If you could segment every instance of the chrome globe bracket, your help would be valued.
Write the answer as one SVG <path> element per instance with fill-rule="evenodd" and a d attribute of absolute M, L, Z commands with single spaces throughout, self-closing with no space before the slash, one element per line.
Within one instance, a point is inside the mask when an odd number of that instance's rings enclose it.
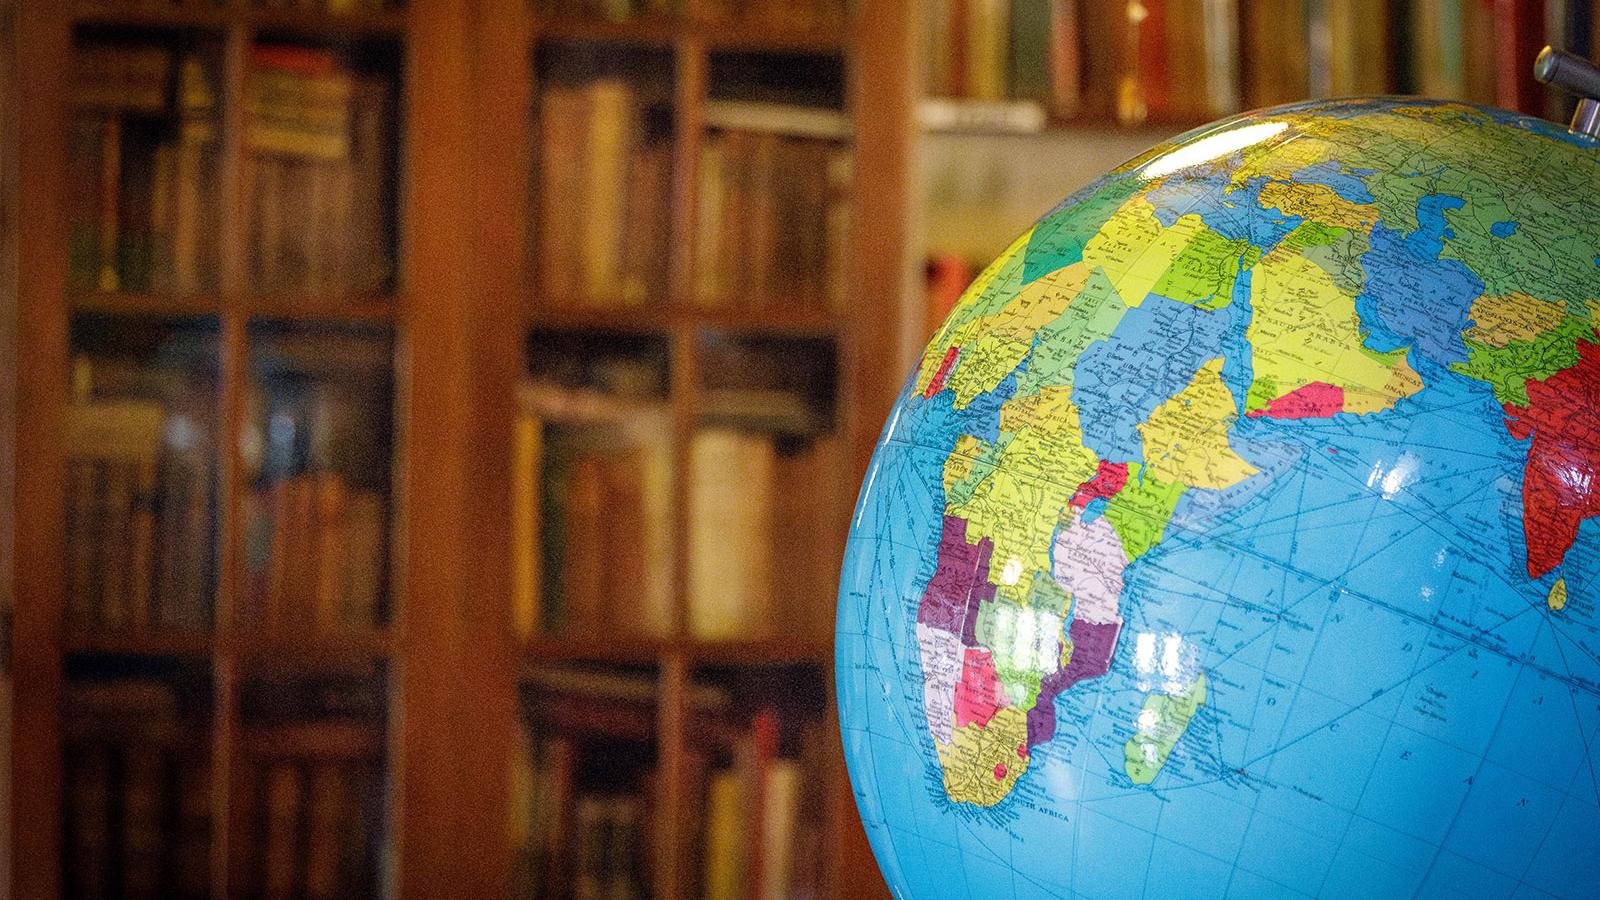
<path fill-rule="evenodd" d="M 1568 129 L 1574 133 L 1600 138 L 1600 68 L 1588 59 L 1572 53 L 1545 46 L 1534 62 L 1534 76 L 1537 81 L 1554 86 L 1575 95 L 1579 99 Z"/>

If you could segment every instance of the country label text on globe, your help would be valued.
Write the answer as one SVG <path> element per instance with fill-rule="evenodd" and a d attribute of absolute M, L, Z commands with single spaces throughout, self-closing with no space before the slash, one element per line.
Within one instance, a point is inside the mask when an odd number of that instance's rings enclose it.
<path fill-rule="evenodd" d="M 976 279 L 926 348 L 886 426 L 854 513 L 841 586 L 836 655 L 841 726 L 858 806 L 888 883 L 904 897 L 1600 896 L 1600 490 L 1600 145 L 1549 123 L 1466 105 L 1399 99 L 1316 102 L 1251 114 L 1174 139 L 1091 184 L 1044 216 Z"/>

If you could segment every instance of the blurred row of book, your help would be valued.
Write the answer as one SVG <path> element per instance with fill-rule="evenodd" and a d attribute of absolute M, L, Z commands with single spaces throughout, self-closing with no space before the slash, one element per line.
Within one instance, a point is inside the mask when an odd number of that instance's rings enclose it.
<path fill-rule="evenodd" d="M 210 733 L 211 685 L 202 668 L 159 658 L 71 657 L 63 698 L 65 800 L 63 811 L 65 895 L 84 898 L 210 897 L 213 841 L 229 840 L 229 894 L 244 897 L 377 897 L 384 795 L 381 761 L 384 708 L 381 677 L 257 676 L 240 687 L 238 751 L 231 766 L 227 831 L 216 825 Z"/>
<path fill-rule="evenodd" d="M 183 34 L 146 38 L 125 33 L 85 32 L 74 49 L 71 83 L 72 121 L 69 148 L 69 284 L 78 291 L 189 294 L 219 289 L 224 186 L 219 41 Z M 391 286 L 394 269 L 394 194 L 397 57 L 381 45 L 346 53 L 306 46 L 264 42 L 252 47 L 244 92 L 243 216 L 248 225 L 248 274 L 253 291 L 373 294 Z"/>
<path fill-rule="evenodd" d="M 1413 93 L 1517 108 L 1531 83 L 1531 52 L 1507 47 L 1548 43 L 1586 53 L 1593 43 L 1594 11 L 1590 0 L 1551 0 L 1541 3 L 1482 0 L 972 0 L 934 0 L 924 7 L 925 94 L 933 98 L 1024 102 L 1022 106 L 963 109 L 957 105 L 931 103 L 923 112 L 928 125 L 1034 128 L 1049 120 L 1198 123 L 1237 111 L 1316 97 Z"/>
<path fill-rule="evenodd" d="M 614 345 L 606 334 L 544 332 L 530 342 L 535 374 L 519 390 L 514 477 L 515 620 L 519 634 L 668 637 L 675 633 L 675 564 L 685 569 L 685 633 L 700 640 L 755 639 L 786 635 L 822 637 L 828 625 L 812 598 L 832 579 L 835 479 L 840 449 L 832 428 L 831 389 L 835 363 L 830 342 L 818 339 L 703 336 L 699 349 L 705 377 L 687 444 L 678 448 L 664 339 L 634 336 Z"/>
<path fill-rule="evenodd" d="M 677 774 L 683 817 L 673 824 L 681 845 L 663 846 L 667 832 L 658 814 L 668 777 L 655 738 L 656 686 L 650 673 L 615 669 L 536 669 L 524 685 L 524 707 L 529 728 L 516 755 L 512 783 L 515 896 L 580 900 L 628 900 L 655 895 L 652 877 L 662 853 L 678 853 L 680 895 L 719 900 L 818 897 L 822 887 L 825 828 L 824 796 L 806 788 L 823 780 L 828 763 L 824 722 L 816 705 L 796 701 L 806 688 L 752 687 L 743 673 L 730 680 L 715 672 L 688 690 L 688 750 Z M 783 670 L 776 677 L 821 686 L 816 673 Z"/>
<path fill-rule="evenodd" d="M 66 617 L 73 626 L 106 630 L 202 630 L 213 626 L 219 533 L 218 332 L 214 320 L 160 321 L 82 314 L 74 319 L 74 392 L 66 422 Z M 244 489 L 240 533 L 245 583 L 234 624 L 297 633 L 372 630 L 387 620 L 388 494 L 392 416 L 385 331 L 260 323 L 251 329 L 251 360 L 240 459 Z M 331 368 L 319 353 L 341 362 Z"/>
<path fill-rule="evenodd" d="M 66 617 L 72 626 L 100 630 L 202 630 L 219 625 L 288 635 L 371 631 L 388 621 L 389 489 L 393 438 L 392 341 L 385 328 L 260 322 L 250 326 L 238 463 L 241 585 L 229 623 L 215 615 L 221 506 L 217 322 L 204 318 L 175 321 L 84 313 L 74 317 L 74 391 L 66 431 Z M 821 637 L 828 627 L 809 592 L 826 590 L 832 574 L 840 444 L 833 425 L 837 359 L 828 338 L 703 334 L 696 348 L 701 361 L 694 422 L 679 460 L 666 335 L 615 335 L 560 330 L 536 333 L 529 345 L 534 374 L 519 388 L 514 467 L 515 622 L 520 635 L 578 633 L 663 638 L 675 633 L 675 567 L 681 554 L 687 581 L 686 632 L 702 640 L 767 638 L 784 633 Z"/>
<path fill-rule="evenodd" d="M 704 108 L 705 132 L 700 141 L 694 241 L 692 303 L 705 307 L 760 306 L 843 310 L 846 285 L 844 263 L 849 236 L 852 157 L 847 116 L 834 109 L 760 100 L 711 100 Z M 538 267 L 547 303 L 605 307 L 659 304 L 669 295 L 674 244 L 688 236 L 674 234 L 673 127 L 669 75 L 659 79 L 603 73 L 585 80 L 547 85 L 540 93 Z M 665 71 L 662 59 L 646 59 L 639 71 Z"/>

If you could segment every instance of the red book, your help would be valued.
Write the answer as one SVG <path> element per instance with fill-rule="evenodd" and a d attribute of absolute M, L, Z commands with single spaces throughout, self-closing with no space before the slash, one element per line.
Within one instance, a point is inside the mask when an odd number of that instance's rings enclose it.
<path fill-rule="evenodd" d="M 1543 0 L 1495 0 L 1495 32 L 1498 36 L 1496 62 L 1496 104 L 1525 114 L 1538 115 L 1543 111 L 1544 89 L 1532 77 L 1533 61 L 1541 48 L 1544 30 Z"/>

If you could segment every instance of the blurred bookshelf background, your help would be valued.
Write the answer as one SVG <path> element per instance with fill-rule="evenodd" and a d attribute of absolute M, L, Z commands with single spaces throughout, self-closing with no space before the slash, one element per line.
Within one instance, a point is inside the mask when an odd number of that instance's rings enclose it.
<path fill-rule="evenodd" d="M 1529 0 L 408 0 L 82 0 L 64 5 L 9 0 L 2 7 L 4 104 L 5 354 L 20 376 L 5 395 L 5 625 L 9 760 L 2 860 L 16 897 L 247 897 L 838 898 L 882 895 L 840 760 L 832 682 L 833 598 L 851 504 L 884 414 L 920 344 L 984 262 L 1070 190 L 1164 138 L 1239 110 L 1318 96 L 1422 92 L 1564 119 L 1568 111 L 1528 75 L 1543 42 L 1589 53 L 1597 17 L 1591 3 Z"/>

